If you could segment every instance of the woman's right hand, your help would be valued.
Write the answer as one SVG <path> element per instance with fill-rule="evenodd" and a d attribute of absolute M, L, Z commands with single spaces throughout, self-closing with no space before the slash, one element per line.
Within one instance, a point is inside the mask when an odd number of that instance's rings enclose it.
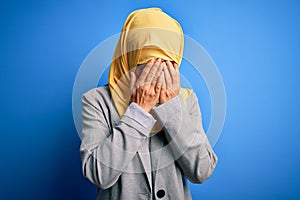
<path fill-rule="evenodd" d="M 163 80 L 164 80 L 164 76 L 162 72 L 163 68 L 163 65 L 161 65 L 161 60 L 159 57 L 156 61 L 152 59 L 148 62 L 138 78 L 137 80 L 136 76 L 137 75 L 133 72 L 130 73 L 130 79 L 131 97 L 131 101 L 136 103 L 142 108 L 146 111 L 150 113 L 151 108 L 159 102 L 159 98 Z"/>

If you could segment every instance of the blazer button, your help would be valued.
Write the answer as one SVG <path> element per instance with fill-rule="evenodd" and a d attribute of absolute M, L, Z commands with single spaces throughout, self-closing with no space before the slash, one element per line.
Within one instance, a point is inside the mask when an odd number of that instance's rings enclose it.
<path fill-rule="evenodd" d="M 162 190 L 158 190 L 156 194 L 158 198 L 163 198 L 165 195 L 165 190 L 161 189 Z"/>

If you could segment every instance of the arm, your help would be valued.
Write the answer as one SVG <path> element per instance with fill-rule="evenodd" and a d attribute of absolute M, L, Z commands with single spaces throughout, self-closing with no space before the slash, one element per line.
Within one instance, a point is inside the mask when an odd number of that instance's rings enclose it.
<path fill-rule="evenodd" d="M 94 90 L 86 93 L 82 96 L 82 116 L 83 120 L 82 133 L 82 142 L 80 148 L 83 175 L 93 183 L 103 189 L 109 188 L 115 183 L 126 168 L 128 164 L 134 157 L 139 148 L 147 138 L 155 122 L 152 116 L 134 103 L 130 104 L 125 113 L 121 118 L 118 124 L 114 127 L 110 128 L 109 123 L 102 108 L 101 96 Z"/>
<path fill-rule="evenodd" d="M 199 107 L 197 98 L 193 92 L 187 102 L 189 110 L 185 105 L 179 95 L 159 106 L 152 109 L 154 112 L 164 125 L 165 134 L 170 146 L 172 152 L 175 158 L 179 157 L 176 161 L 182 170 L 185 176 L 193 183 L 202 183 L 210 177 L 216 166 L 217 161 L 217 157 L 211 147 L 202 127 L 202 123 L 201 112 Z"/>

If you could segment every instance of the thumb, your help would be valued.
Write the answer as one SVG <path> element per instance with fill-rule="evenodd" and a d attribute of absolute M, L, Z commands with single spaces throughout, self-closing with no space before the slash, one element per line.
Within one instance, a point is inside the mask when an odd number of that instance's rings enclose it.
<path fill-rule="evenodd" d="M 136 77 L 134 72 L 130 72 L 130 89 L 131 95 L 135 89 Z"/>

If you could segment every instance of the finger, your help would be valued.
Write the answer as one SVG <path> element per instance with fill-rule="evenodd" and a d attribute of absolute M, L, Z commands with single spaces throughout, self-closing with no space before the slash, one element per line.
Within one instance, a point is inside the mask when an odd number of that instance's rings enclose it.
<path fill-rule="evenodd" d="M 164 74 L 163 72 L 160 78 L 160 79 L 162 82 L 160 93 L 159 100 L 159 102 L 162 102 L 163 100 L 163 96 L 164 98 L 165 93 L 164 93 L 166 89 L 166 83 Z"/>
<path fill-rule="evenodd" d="M 170 61 L 167 61 L 166 63 L 170 74 L 172 79 L 172 82 L 174 82 L 176 78 L 176 71 L 173 65 Z"/>
<path fill-rule="evenodd" d="M 175 62 L 174 61 L 173 65 L 176 71 L 179 72 L 179 67 L 177 63 Z"/>
<path fill-rule="evenodd" d="M 161 62 L 156 72 L 156 74 L 153 80 L 151 81 L 154 82 L 156 83 L 160 77 L 163 72 L 163 68 L 164 68 L 163 62 Z"/>
<path fill-rule="evenodd" d="M 156 92 L 160 92 L 160 90 L 161 90 L 164 79 L 164 73 L 161 73 L 161 74 L 158 79 L 157 82 L 155 90 Z"/>
<path fill-rule="evenodd" d="M 161 79 L 162 83 L 161 88 L 164 89 L 166 88 L 166 84 L 165 75 L 166 74 L 162 73 L 161 77 L 162 81 Z"/>
<path fill-rule="evenodd" d="M 164 73 L 161 73 L 157 81 L 157 84 L 161 86 L 164 82 L 165 84 L 165 80 Z"/>
<path fill-rule="evenodd" d="M 151 82 L 155 79 L 156 73 L 160 67 L 161 62 L 161 58 L 158 58 L 155 62 L 148 74 L 148 75 L 145 82 L 148 83 L 153 83 Z"/>
<path fill-rule="evenodd" d="M 140 86 L 145 82 L 146 78 L 154 63 L 154 59 L 151 59 L 146 65 L 138 79 L 136 83 L 136 85 L 139 87 Z"/>
<path fill-rule="evenodd" d="M 180 76 L 179 71 L 176 71 L 175 67 L 175 63 L 178 68 L 177 62 L 176 64 L 175 62 L 173 63 L 169 61 L 167 63 L 169 72 L 170 72 L 172 84 L 172 88 L 174 89 L 178 87 L 178 84 L 180 84 Z"/>
<path fill-rule="evenodd" d="M 135 70 L 135 74 L 137 78 L 140 77 L 141 74 L 146 65 L 147 64 L 140 64 L 142 65 L 138 65 Z"/>
<path fill-rule="evenodd" d="M 130 100 L 131 98 L 131 102 L 136 102 L 137 100 L 137 90 L 134 90 L 132 94 Z"/>
<path fill-rule="evenodd" d="M 135 102 L 139 104 L 140 102 L 140 88 L 137 88 L 135 92 Z"/>
<path fill-rule="evenodd" d="M 172 79 L 169 71 L 165 63 L 164 65 L 164 75 L 166 84 L 166 88 L 168 89 L 172 88 Z"/>
<path fill-rule="evenodd" d="M 134 72 L 130 72 L 130 91 L 131 93 L 130 94 L 132 95 L 135 89 L 136 77 Z"/>

